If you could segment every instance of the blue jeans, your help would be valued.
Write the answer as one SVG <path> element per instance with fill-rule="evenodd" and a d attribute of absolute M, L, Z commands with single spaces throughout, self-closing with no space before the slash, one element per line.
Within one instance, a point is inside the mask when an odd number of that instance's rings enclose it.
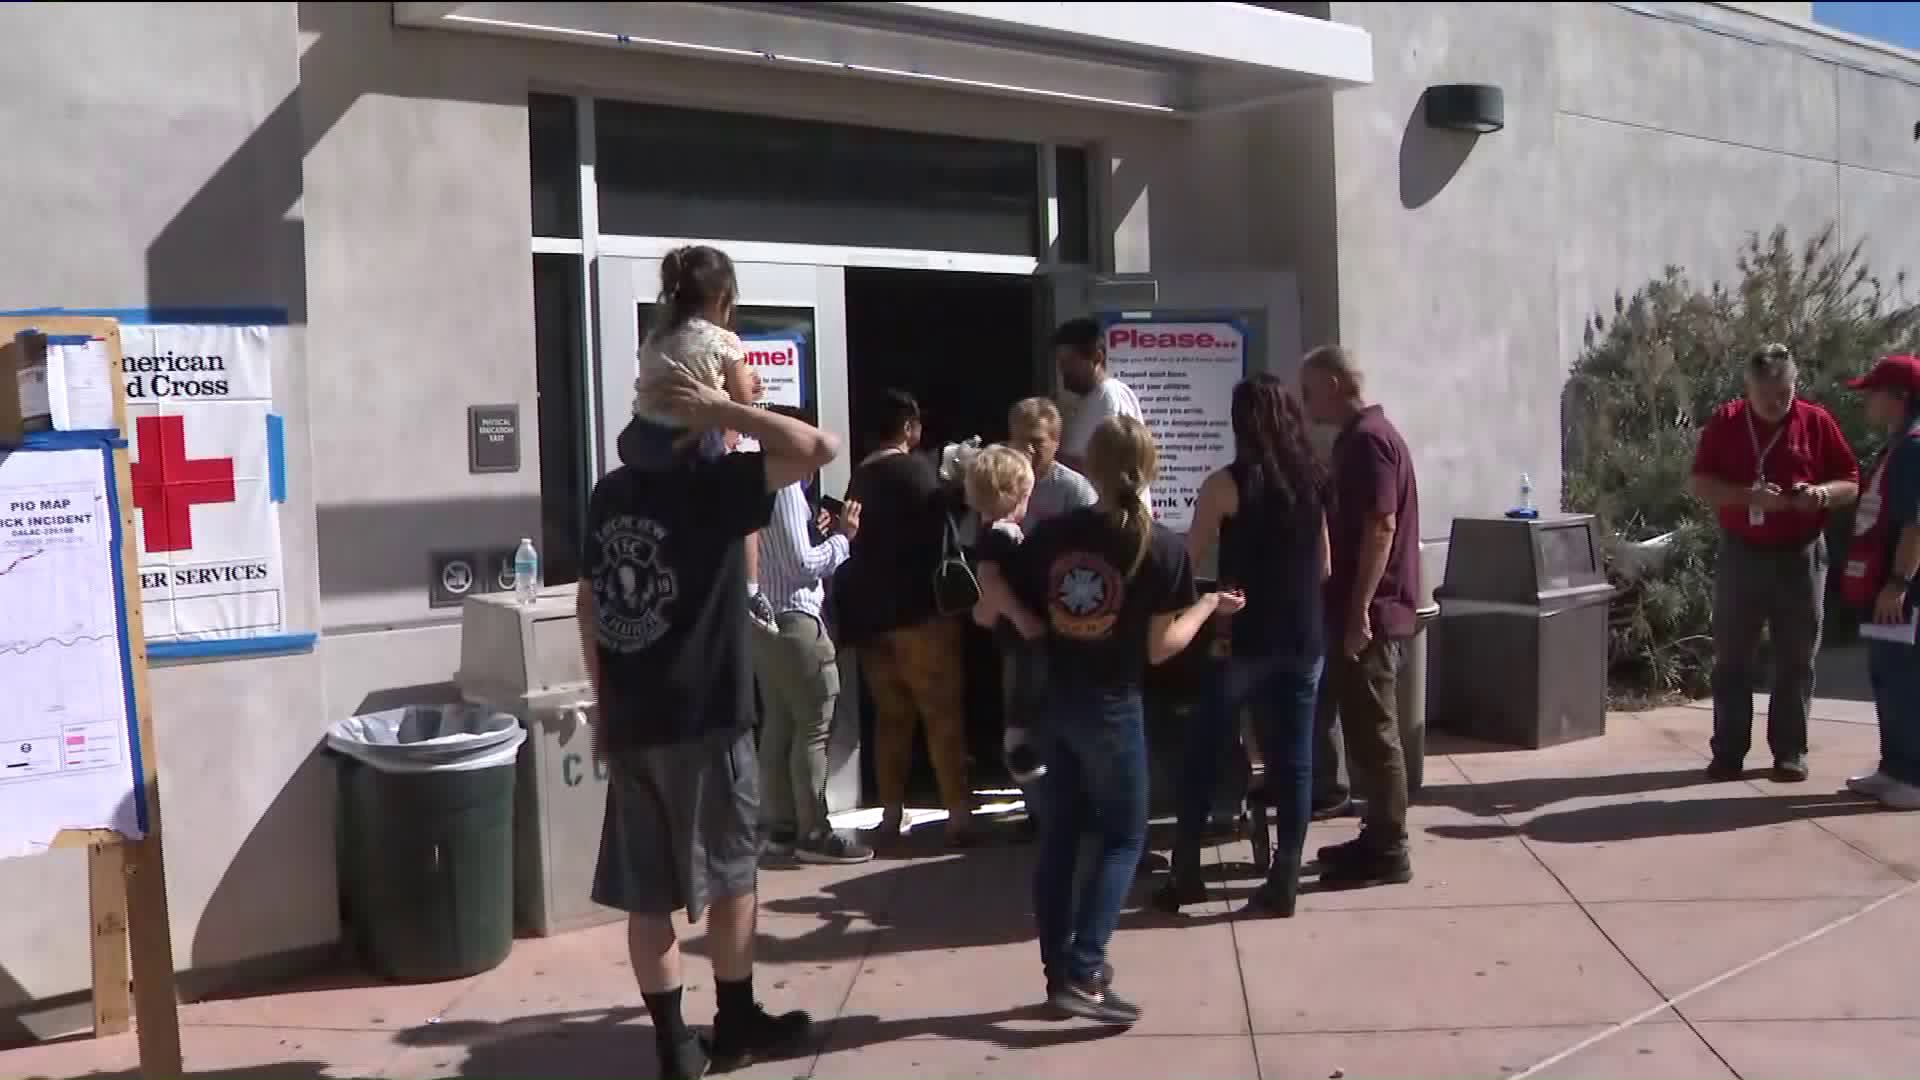
<path fill-rule="evenodd" d="M 1281 657 L 1233 658 L 1217 663 L 1208 694 L 1187 730 L 1180 786 L 1174 856 L 1175 873 L 1197 873 L 1199 853 L 1208 814 L 1226 761 L 1238 769 L 1245 760 L 1236 743 L 1238 717 L 1249 708 L 1264 764 L 1267 801 L 1274 811 L 1276 835 L 1270 881 L 1297 867 L 1312 812 L 1314 716 L 1324 660 Z"/>
<path fill-rule="evenodd" d="M 1869 641 L 1869 669 L 1879 723 L 1881 758 L 1879 771 L 1906 784 L 1920 786 L 1920 649 L 1904 643 Z"/>
<path fill-rule="evenodd" d="M 1048 724 L 1036 733 L 1047 772 L 1040 781 L 1043 803 L 1034 887 L 1036 919 L 1042 963 L 1049 980 L 1090 981 L 1105 962 L 1108 945 L 1133 882 L 1148 827 L 1148 782 L 1143 705 L 1139 690 L 1112 691 L 1055 685 L 1050 687 Z M 1095 853 L 1085 881 L 1080 883 L 1081 846 L 1086 833 L 1091 833 Z"/>

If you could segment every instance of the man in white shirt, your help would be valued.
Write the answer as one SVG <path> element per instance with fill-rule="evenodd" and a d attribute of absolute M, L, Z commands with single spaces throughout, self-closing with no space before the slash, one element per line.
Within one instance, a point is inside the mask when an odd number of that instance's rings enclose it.
<path fill-rule="evenodd" d="M 1104 335 L 1098 323 L 1092 318 L 1078 318 L 1062 324 L 1054 333 L 1052 341 L 1056 364 L 1070 401 L 1058 452 L 1059 460 L 1083 475 L 1086 470 L 1085 455 L 1094 430 L 1109 417 L 1126 416 L 1145 422 L 1138 398 L 1128 386 L 1108 373 Z M 1142 498 L 1151 509 L 1151 492 L 1142 490 Z"/>
<path fill-rule="evenodd" d="M 828 748 L 840 690 L 837 650 L 824 622 L 825 584 L 849 556 L 851 539 L 858 531 L 859 505 L 849 501 L 837 519 L 825 511 L 813 517 L 802 484 L 794 483 L 776 492 L 770 525 L 756 534 L 758 590 L 773 614 L 768 632 L 753 634 L 754 667 L 762 704 L 762 721 L 758 752 L 761 766 L 762 820 L 766 853 L 812 863 L 858 863 L 872 859 L 873 851 L 854 837 L 831 828 L 825 795 L 829 768 Z M 773 409 L 798 420 L 810 419 L 803 411 L 777 406 Z M 758 449 L 743 437 L 733 450 Z M 814 544 L 815 527 L 826 537 Z"/>

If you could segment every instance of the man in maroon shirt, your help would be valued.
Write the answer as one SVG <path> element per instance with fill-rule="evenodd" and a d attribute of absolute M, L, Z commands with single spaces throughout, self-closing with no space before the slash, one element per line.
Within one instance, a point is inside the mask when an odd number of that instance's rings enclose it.
<path fill-rule="evenodd" d="M 1808 720 L 1823 619 L 1828 558 L 1824 533 L 1829 509 L 1849 505 L 1858 497 L 1858 463 L 1837 424 L 1824 408 L 1796 397 L 1797 367 L 1787 347 L 1774 343 L 1755 352 L 1745 365 L 1746 396 L 1719 407 L 1701 431 L 1692 473 L 1692 492 L 1716 511 L 1721 533 L 1712 615 L 1715 659 L 1712 680 L 1714 727 L 1708 776 L 1711 780 L 1740 779 L 1751 740 L 1756 651 L 1763 631 L 1767 629 L 1774 668 L 1767 737 L 1774 758 L 1773 779 L 1782 782 L 1805 781 Z"/>
<path fill-rule="evenodd" d="M 1397 682 L 1407 640 L 1413 635 L 1420 582 L 1418 496 L 1411 452 L 1379 406 L 1364 403 L 1360 373 L 1344 347 L 1324 345 L 1305 356 L 1301 378 L 1302 397 L 1314 421 L 1340 429 L 1332 450 L 1327 516 L 1331 569 L 1326 585 L 1327 653 L 1316 720 L 1315 774 L 1336 784 L 1338 761 L 1330 733 L 1336 712 L 1343 731 L 1351 780 L 1367 805 L 1359 837 L 1318 851 L 1323 887 L 1350 887 L 1407 882 L 1412 876 L 1407 846 L 1407 771 L 1397 718 Z"/>

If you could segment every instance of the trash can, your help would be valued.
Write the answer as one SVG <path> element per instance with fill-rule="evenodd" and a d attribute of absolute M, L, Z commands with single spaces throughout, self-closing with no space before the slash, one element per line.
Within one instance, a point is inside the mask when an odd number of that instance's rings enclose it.
<path fill-rule="evenodd" d="M 1613 590 L 1605 577 L 1598 523 L 1588 514 L 1535 519 L 1457 519 L 1453 526 L 1444 584 L 1436 591 L 1441 616 L 1435 637 L 1430 723 L 1450 732 L 1496 744 L 1536 748 L 1605 734 L 1608 609 Z"/>
<path fill-rule="evenodd" d="M 1417 609 L 1415 631 L 1408 643 L 1396 685 L 1397 719 L 1404 757 L 1409 799 L 1423 788 L 1427 719 L 1428 658 L 1430 646 L 1428 627 L 1439 615 L 1441 607 L 1435 602 Z"/>
<path fill-rule="evenodd" d="M 595 705 L 582 654 L 574 585 L 540 589 L 532 603 L 523 604 L 512 593 L 469 597 L 464 606 L 460 668 L 455 679 L 466 701 L 514 714 L 528 734 L 520 756 L 514 820 L 514 907 L 517 928 L 531 935 L 546 936 L 621 919 L 623 913 L 594 904 L 590 896 L 607 796 L 607 770 L 594 758 L 591 723 L 595 718 Z"/>
<path fill-rule="evenodd" d="M 512 945 L 513 820 L 515 761 L 525 734 L 512 716 L 466 705 L 404 707 L 353 717 L 331 726 L 325 744 L 339 756 L 339 867 L 347 924 L 364 962 L 379 976 L 398 981 L 433 981 L 460 978 L 492 969 L 505 959 Z"/>

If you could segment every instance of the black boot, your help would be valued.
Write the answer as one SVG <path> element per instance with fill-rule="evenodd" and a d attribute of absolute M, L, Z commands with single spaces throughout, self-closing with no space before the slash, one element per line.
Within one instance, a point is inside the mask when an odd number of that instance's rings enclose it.
<path fill-rule="evenodd" d="M 1302 855 L 1302 850 L 1296 849 L 1278 852 L 1264 884 L 1250 896 L 1242 914 L 1253 917 L 1292 918 L 1296 911 Z"/>
<path fill-rule="evenodd" d="M 1204 902 L 1208 896 L 1201 869 L 1198 849 L 1178 845 L 1173 853 L 1172 867 L 1165 882 L 1152 896 L 1150 902 L 1155 909 L 1167 914 L 1178 914 L 1183 905 Z"/>

